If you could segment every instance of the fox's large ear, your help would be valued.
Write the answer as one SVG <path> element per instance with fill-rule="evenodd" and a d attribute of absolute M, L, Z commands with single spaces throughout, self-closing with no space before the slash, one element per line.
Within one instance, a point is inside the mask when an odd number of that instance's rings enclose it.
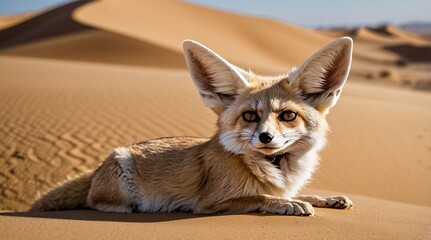
<path fill-rule="evenodd" d="M 300 88 L 305 98 L 311 105 L 324 114 L 327 114 L 330 108 L 334 106 L 340 96 L 342 89 L 349 74 L 352 56 L 353 42 L 351 38 L 347 37 L 343 37 L 333 41 L 315 53 L 302 65 L 296 70 L 294 72 L 289 84 L 294 84 Z"/>
<path fill-rule="evenodd" d="M 184 53 L 187 65 L 192 78 L 199 91 L 205 105 L 210 108 L 218 114 L 228 107 L 233 101 L 237 95 L 248 88 L 249 84 L 245 77 L 240 73 L 239 69 L 202 44 L 191 40 L 187 40 L 183 42 Z"/>

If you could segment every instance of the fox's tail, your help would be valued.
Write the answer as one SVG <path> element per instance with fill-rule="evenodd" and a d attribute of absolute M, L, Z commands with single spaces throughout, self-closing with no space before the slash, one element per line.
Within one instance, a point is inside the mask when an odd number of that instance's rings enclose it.
<path fill-rule="evenodd" d="M 62 184 L 48 192 L 40 198 L 35 201 L 32 205 L 30 211 L 47 211 L 66 210 L 73 209 L 82 208 L 86 207 L 86 202 L 87 198 L 94 172 L 87 172 L 75 178 L 68 180 Z"/>

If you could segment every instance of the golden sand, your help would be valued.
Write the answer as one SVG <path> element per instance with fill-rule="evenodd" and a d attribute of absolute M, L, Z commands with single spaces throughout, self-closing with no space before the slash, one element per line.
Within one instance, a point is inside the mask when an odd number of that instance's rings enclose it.
<path fill-rule="evenodd" d="M 2 239 L 95 238 L 141 238 L 152 239 L 175 238 L 252 238 L 298 238 L 305 239 L 328 238 L 358 238 L 421 239 L 431 235 L 431 94 L 411 89 L 429 85 L 425 82 L 430 64 L 423 52 L 429 51 L 430 43 L 417 36 L 391 26 L 382 29 L 335 32 L 319 32 L 265 19 L 236 15 L 172 1 L 105 0 L 90 3 L 80 2 L 19 21 L 0 33 L 0 199 L 0 210 L 17 212 L 0 213 L 0 235 Z M 324 150 L 320 168 L 305 192 L 329 195 L 340 192 L 351 197 L 356 207 L 350 211 L 317 209 L 317 217 L 304 218 L 256 214 L 220 216 L 196 216 L 189 214 L 109 214 L 86 210 L 60 212 L 24 213 L 38 193 L 43 192 L 67 177 L 95 167 L 116 147 L 148 139 L 166 136 L 211 136 L 215 131 L 216 115 L 204 107 L 186 69 L 180 43 L 186 38 L 202 42 L 235 64 L 262 73 L 281 73 L 300 63 L 313 52 L 335 37 L 348 34 L 356 39 L 352 73 L 339 102 L 329 115 L 330 132 L 328 147 Z M 53 29 L 43 25 L 46 13 L 67 20 L 56 22 Z M 15 28 L 23 25 L 36 31 L 33 36 L 26 36 L 26 29 Z M 407 58 L 409 66 L 396 66 L 397 60 Z M 389 78 L 379 75 L 384 70 L 389 71 Z M 46 33 L 58 32 L 62 33 L 46 37 Z M 417 50 L 405 52 L 406 47 Z"/>

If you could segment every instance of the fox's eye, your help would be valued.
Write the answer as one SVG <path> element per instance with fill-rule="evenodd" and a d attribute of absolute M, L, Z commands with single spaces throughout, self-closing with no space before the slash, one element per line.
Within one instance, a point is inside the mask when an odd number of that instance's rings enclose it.
<path fill-rule="evenodd" d="M 293 111 L 289 110 L 285 111 L 283 111 L 279 116 L 279 120 L 282 121 L 292 121 L 296 119 L 297 115 L 297 113 Z"/>
<path fill-rule="evenodd" d="M 260 119 L 257 113 L 253 111 L 247 111 L 243 113 L 242 112 L 242 117 L 244 121 L 249 122 L 258 122 Z"/>

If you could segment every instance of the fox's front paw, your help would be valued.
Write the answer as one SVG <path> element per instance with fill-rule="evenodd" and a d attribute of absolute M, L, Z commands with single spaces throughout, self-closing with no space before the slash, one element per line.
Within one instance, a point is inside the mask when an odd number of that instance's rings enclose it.
<path fill-rule="evenodd" d="M 303 201 L 311 202 L 312 206 L 323 208 L 329 208 L 346 209 L 350 209 L 354 207 L 354 206 L 351 200 L 345 196 L 340 196 L 322 197 L 315 195 L 301 195 L 296 198 Z"/>
<path fill-rule="evenodd" d="M 331 208 L 342 209 L 350 209 L 354 207 L 354 206 L 351 200 L 345 196 L 330 196 L 332 197 L 327 197 L 319 199 L 318 203 L 319 207 Z"/>
<path fill-rule="evenodd" d="M 325 198 L 326 202 L 326 206 L 324 206 L 330 208 L 345 209 L 350 209 L 354 207 L 353 203 L 350 199 L 345 196 L 330 196 L 332 197 L 327 197 Z"/>
<path fill-rule="evenodd" d="M 313 216 L 316 214 L 315 213 L 314 209 L 310 203 L 306 202 L 293 200 L 289 201 L 290 200 L 286 200 L 284 201 L 280 201 L 279 203 L 269 206 L 265 209 L 266 212 L 285 215 L 302 216 Z"/>

